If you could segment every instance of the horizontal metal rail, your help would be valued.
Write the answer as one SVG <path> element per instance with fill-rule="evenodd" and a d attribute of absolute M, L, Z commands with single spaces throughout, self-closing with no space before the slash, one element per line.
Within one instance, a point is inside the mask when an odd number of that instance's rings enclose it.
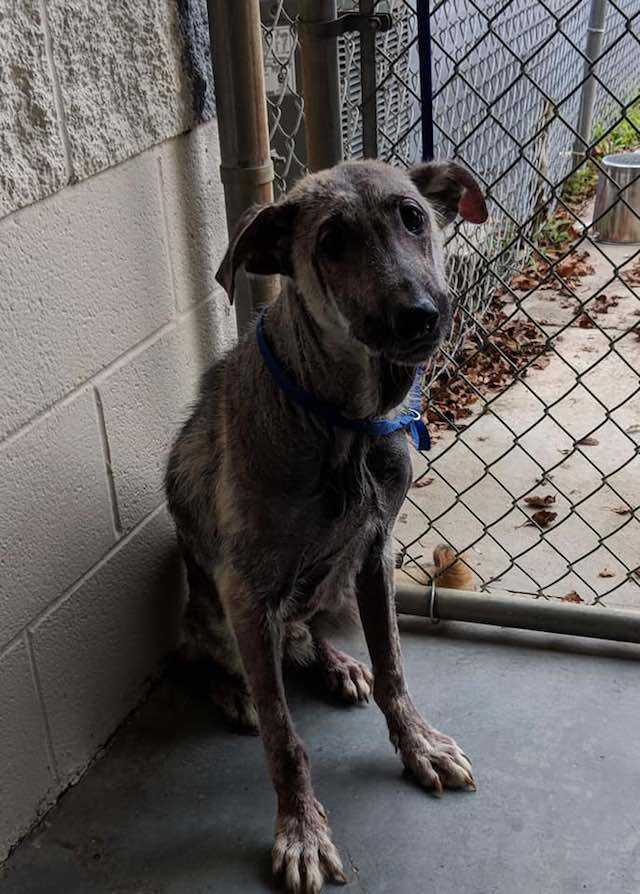
<path fill-rule="evenodd" d="M 432 605 L 430 588 L 408 581 L 397 584 L 397 609 L 399 613 L 442 620 L 459 621 L 627 642 L 640 643 L 640 611 L 613 609 L 601 606 L 595 608 L 584 605 L 540 598 L 534 598 L 503 592 L 476 592 L 436 588 Z"/>

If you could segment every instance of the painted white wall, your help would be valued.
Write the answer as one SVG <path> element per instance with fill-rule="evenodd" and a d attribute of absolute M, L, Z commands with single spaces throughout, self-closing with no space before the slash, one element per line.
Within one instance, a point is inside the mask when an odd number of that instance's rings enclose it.
<path fill-rule="evenodd" d="M 92 0 L 18 0 L 7 13 L 0 4 L 0 486 L 0 860 L 69 783 L 77 779 L 144 692 L 163 655 L 175 642 L 183 585 L 173 530 L 163 502 L 162 475 L 169 443 L 193 400 L 200 371 L 235 339 L 235 321 L 214 276 L 227 240 L 215 118 L 194 128 L 194 102 L 183 32 L 171 0 L 109 4 Z"/>

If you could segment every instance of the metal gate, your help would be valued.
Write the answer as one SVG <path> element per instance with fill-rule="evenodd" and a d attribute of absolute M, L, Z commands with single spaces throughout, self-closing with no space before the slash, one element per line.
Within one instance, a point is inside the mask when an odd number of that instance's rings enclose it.
<path fill-rule="evenodd" d="M 352 33 L 339 37 L 342 131 L 345 157 L 371 154 L 372 139 L 378 156 L 395 164 L 410 164 L 422 158 L 425 132 L 432 137 L 435 158 L 458 158 L 476 175 L 489 196 L 490 222 L 482 227 L 455 226 L 447 243 L 449 280 L 457 308 L 451 337 L 427 372 L 424 384 L 425 408 L 436 441 L 429 456 L 415 455 L 415 481 L 395 530 L 406 573 L 424 580 L 435 544 L 445 541 L 466 561 L 480 589 L 500 589 L 584 603 L 640 607 L 640 244 L 610 245 L 597 236 L 607 217 L 593 213 L 597 177 L 613 180 L 605 156 L 640 149 L 640 0 L 492 0 L 443 0 L 430 4 L 416 0 L 339 4 L 339 11 L 391 15 L 392 27 L 365 40 Z M 296 2 L 262 3 L 264 47 L 272 152 L 280 192 L 305 171 L 304 113 L 296 29 Z M 627 189 L 621 200 L 630 215 L 640 213 Z M 595 93 L 591 119 L 583 113 L 590 91 Z M 431 97 L 421 95 L 421 85 L 432 83 Z M 430 112 L 433 130 L 425 126 L 423 110 Z"/>

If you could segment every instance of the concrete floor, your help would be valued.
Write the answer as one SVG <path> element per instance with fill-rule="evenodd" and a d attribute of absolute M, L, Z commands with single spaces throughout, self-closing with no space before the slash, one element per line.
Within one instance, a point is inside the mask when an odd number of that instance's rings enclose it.
<path fill-rule="evenodd" d="M 587 604 L 602 596 L 603 605 L 640 609 L 640 578 L 628 577 L 626 569 L 639 566 L 640 518 L 615 514 L 614 508 L 640 505 L 640 341 L 639 337 L 640 287 L 631 288 L 619 281 L 605 288 L 606 294 L 619 296 L 619 305 L 596 319 L 605 332 L 572 325 L 553 340 L 554 353 L 545 369 L 531 369 L 525 384 L 515 381 L 492 403 L 492 412 L 482 415 L 479 401 L 457 442 L 450 432 L 439 434 L 427 461 L 416 452 L 414 459 L 416 477 L 426 471 L 434 480 L 430 486 L 411 490 L 395 529 L 401 544 L 415 543 L 408 554 L 429 561 L 435 545 L 445 539 L 466 555 L 466 559 L 482 581 L 494 580 L 490 588 L 561 596 L 576 590 Z M 585 245 L 595 272 L 581 280 L 575 291 L 584 302 L 610 281 L 615 265 L 622 269 L 637 252 L 639 246 Z M 521 300 L 520 307 L 552 337 L 576 314 L 576 302 L 551 290 L 539 289 Z M 521 498 L 528 493 L 556 495 L 554 529 L 543 535 L 537 528 L 524 526 L 528 516 Z M 573 441 L 593 432 L 598 444 L 575 449 Z M 549 480 L 536 486 L 546 472 Z M 464 493 L 463 502 L 457 500 L 456 493 Z M 544 406 L 554 404 L 547 415 Z M 513 566 L 510 556 L 519 557 Z"/>
<path fill-rule="evenodd" d="M 332 705 L 290 681 L 291 705 L 310 752 L 316 790 L 329 812 L 335 838 L 351 880 L 348 890 L 377 894 L 583 894 L 637 894 L 640 890 L 640 647 L 458 625 L 429 626 L 428 621 L 402 619 L 403 642 L 408 674 L 416 701 L 435 725 L 454 735 L 473 758 L 479 788 L 477 794 L 449 792 L 438 801 L 402 775 L 401 766 L 387 740 L 383 720 L 375 707 L 349 709 Z M 117 737 L 109 750 L 0 870 L 1 894 L 250 894 L 272 890 L 269 865 L 275 799 L 267 781 L 260 741 L 228 732 L 206 704 L 165 681 Z M 351 643 L 352 652 L 366 654 L 359 637 Z"/>

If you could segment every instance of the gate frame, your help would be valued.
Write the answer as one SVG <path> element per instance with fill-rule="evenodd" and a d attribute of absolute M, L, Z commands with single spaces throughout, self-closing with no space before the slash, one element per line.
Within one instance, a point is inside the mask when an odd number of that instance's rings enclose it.
<path fill-rule="evenodd" d="M 219 172 L 223 184 L 228 232 L 232 233 L 243 213 L 252 205 L 273 201 L 274 170 L 271 155 L 268 124 L 259 1 L 255 0 L 237 0 L 233 4 L 223 0 L 207 0 L 212 68 L 214 76 L 221 160 Z M 277 282 L 275 277 L 249 277 L 240 270 L 234 296 L 238 333 L 243 334 L 258 308 L 275 297 Z"/>

